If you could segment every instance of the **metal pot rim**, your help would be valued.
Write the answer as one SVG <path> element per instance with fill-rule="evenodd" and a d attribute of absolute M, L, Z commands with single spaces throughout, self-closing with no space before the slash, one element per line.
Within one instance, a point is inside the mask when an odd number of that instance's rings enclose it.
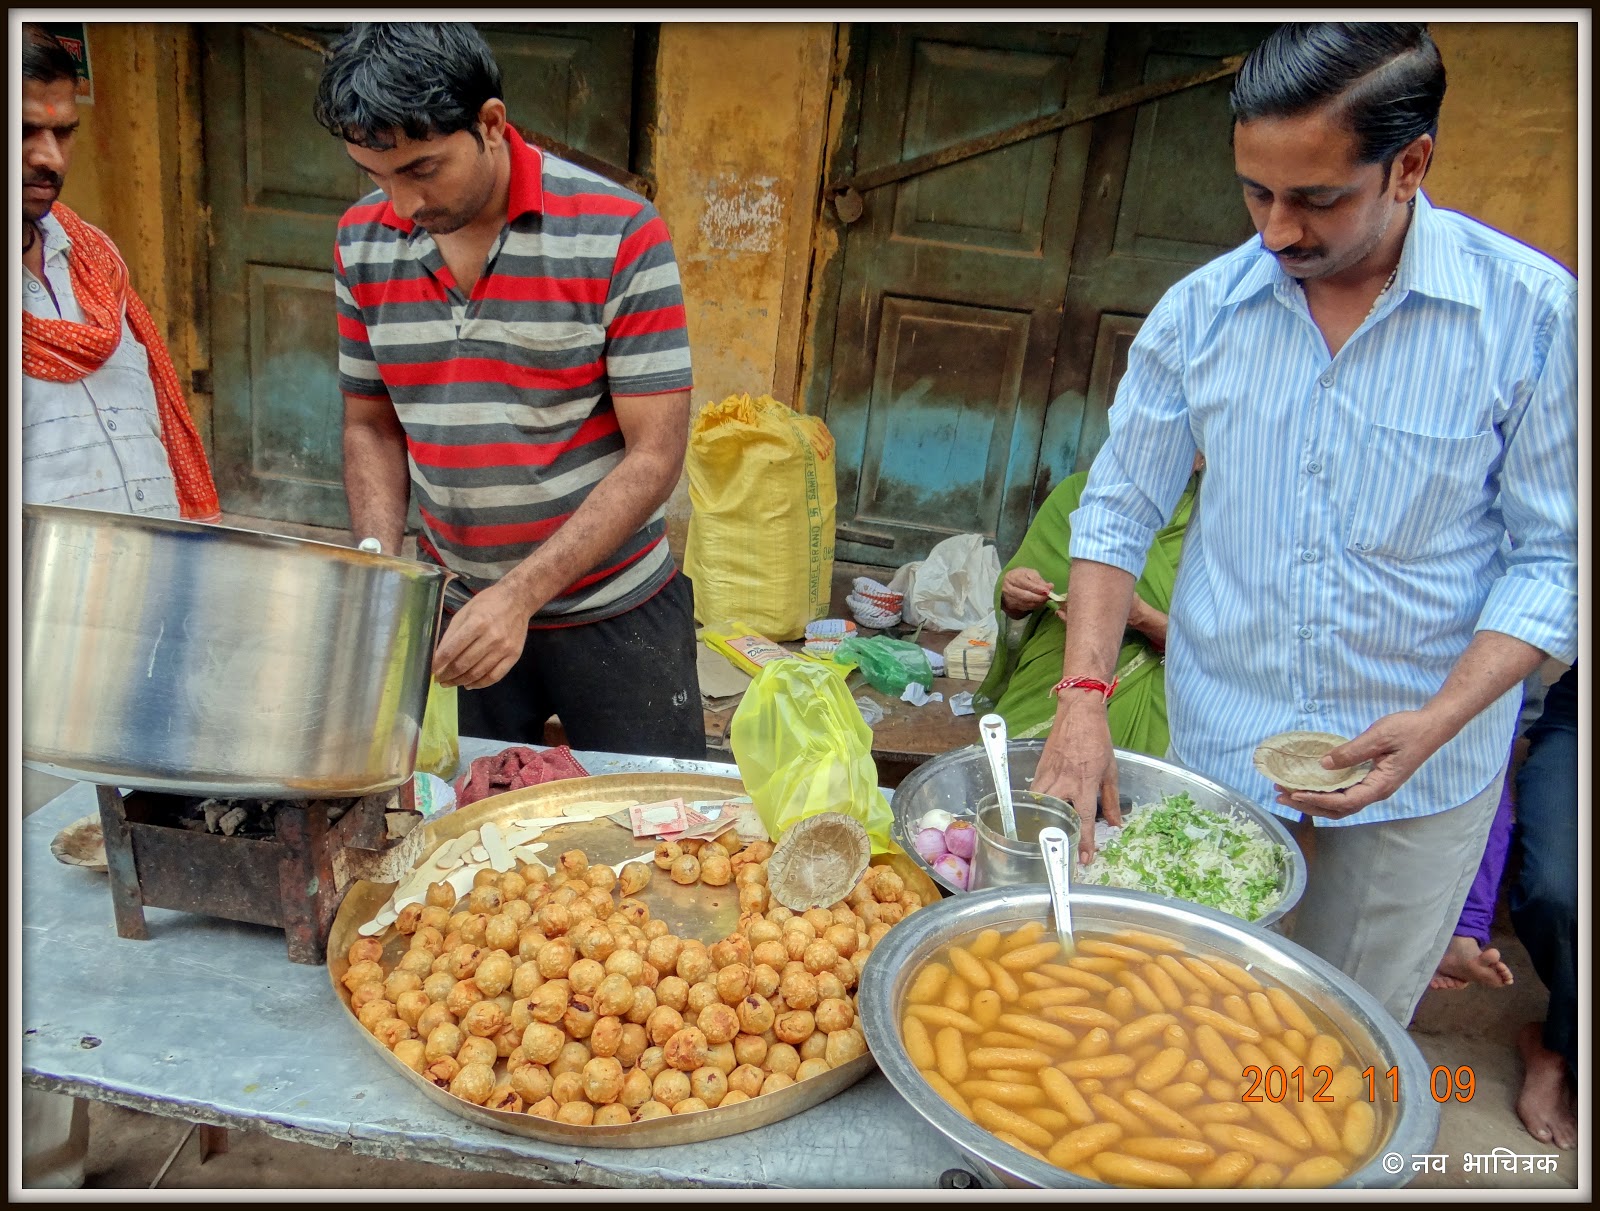
<path fill-rule="evenodd" d="M 1042 856 L 1039 842 L 1014 841 L 991 827 L 982 819 L 982 813 L 991 806 L 997 806 L 997 795 L 990 795 L 979 801 L 973 812 L 973 824 L 980 834 L 980 840 L 1014 857 L 1035 858 Z M 1071 804 L 1063 800 L 1039 792 L 1023 791 L 1033 801 L 1027 806 L 1047 808 L 1062 816 L 1064 822 L 1061 827 L 1072 835 L 1075 841 L 1081 825 Z M 1013 791 L 1014 803 L 1018 793 Z"/>
<path fill-rule="evenodd" d="M 290 552 L 311 548 L 318 554 L 373 567 L 382 567 L 406 575 L 430 577 L 444 577 L 454 575 L 438 565 L 394 555 L 370 553 L 323 540 L 276 534 L 207 522 L 118 513 L 60 505 L 28 504 L 21 509 L 24 519 L 32 516 L 45 523 L 53 519 L 65 523 L 104 525 L 109 528 L 164 532 L 194 536 L 218 535 L 262 549 Z"/>

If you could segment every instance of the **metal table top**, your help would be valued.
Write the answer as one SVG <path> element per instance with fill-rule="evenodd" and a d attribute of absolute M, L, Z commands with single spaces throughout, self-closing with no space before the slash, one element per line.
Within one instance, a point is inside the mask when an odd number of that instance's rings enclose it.
<path fill-rule="evenodd" d="M 195 1122 L 264 1131 L 277 1137 L 329 1147 L 348 1143 L 357 1153 L 520 1175 L 536 1180 L 620 1187 L 932 1188 L 947 1169 L 992 1178 L 923 1121 L 878 1072 L 810 1111 L 768 1127 L 710 1142 L 651 1150 L 567 1149 L 478 1126 L 435 1107 L 356 1043 L 354 1023 L 336 1002 L 324 968 L 290 964 L 281 931 L 160 909 L 147 909 L 149 941 L 117 938 L 106 875 L 59 863 L 48 848 L 60 828 L 97 810 L 94 787 L 80 782 L 22 822 L 22 1069 L 29 1085 Z M 591 773 L 686 772 L 737 777 L 735 766 L 581 752 L 576 757 Z M 463 738 L 462 761 L 501 750 L 498 743 Z"/>

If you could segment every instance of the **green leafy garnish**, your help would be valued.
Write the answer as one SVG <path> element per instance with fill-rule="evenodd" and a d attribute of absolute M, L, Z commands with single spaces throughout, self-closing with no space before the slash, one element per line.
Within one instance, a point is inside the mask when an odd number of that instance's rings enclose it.
<path fill-rule="evenodd" d="M 1166 796 L 1161 804 L 1135 808 L 1126 824 L 1097 853 L 1094 862 L 1078 875 L 1086 883 L 1139 890 L 1190 901 L 1251 921 L 1266 913 L 1282 896 L 1288 864 L 1283 849 L 1250 821 L 1198 808 L 1187 793 Z"/>

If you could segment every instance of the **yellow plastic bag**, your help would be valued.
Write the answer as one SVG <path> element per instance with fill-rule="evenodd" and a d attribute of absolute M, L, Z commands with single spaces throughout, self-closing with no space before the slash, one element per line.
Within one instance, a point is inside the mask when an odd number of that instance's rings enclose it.
<path fill-rule="evenodd" d="M 833 437 L 819 418 L 802 415 L 769 396 L 736 395 L 703 408 L 692 425 L 686 461 L 692 510 L 683 566 L 694 587 L 695 617 L 702 625 L 723 625 L 737 619 L 777 643 L 801 637 L 808 622 L 826 616 L 830 597 L 835 538 L 836 491 Z"/>
<path fill-rule="evenodd" d="M 875 854 L 890 852 L 891 808 L 878 786 L 877 772 L 871 754 L 872 735 L 838 673 L 817 662 L 781 659 L 765 666 L 755 677 L 732 717 L 728 736 L 746 790 L 770 836 L 777 839 L 787 827 L 804 818 L 827 811 L 841 812 L 860 821 L 870 836 Z"/>
<path fill-rule="evenodd" d="M 448 779 L 453 777 L 459 761 L 459 734 L 457 688 L 441 686 L 436 679 L 431 678 L 419 743 L 416 769 Z"/>

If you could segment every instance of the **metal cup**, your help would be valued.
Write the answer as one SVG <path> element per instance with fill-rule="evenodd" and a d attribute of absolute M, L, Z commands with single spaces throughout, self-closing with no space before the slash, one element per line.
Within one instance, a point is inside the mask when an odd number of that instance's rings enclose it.
<path fill-rule="evenodd" d="M 1030 790 L 1013 788 L 1012 792 L 1017 834 L 1016 839 L 1007 838 L 1002 831 L 998 794 L 990 794 L 979 801 L 975 810 L 976 839 L 968 890 L 979 890 L 990 887 L 1048 883 L 1045 861 L 1038 838 L 1041 830 L 1054 825 L 1068 834 L 1070 851 L 1076 853 L 1080 832 L 1080 822 L 1076 811 L 1065 801 Z"/>

